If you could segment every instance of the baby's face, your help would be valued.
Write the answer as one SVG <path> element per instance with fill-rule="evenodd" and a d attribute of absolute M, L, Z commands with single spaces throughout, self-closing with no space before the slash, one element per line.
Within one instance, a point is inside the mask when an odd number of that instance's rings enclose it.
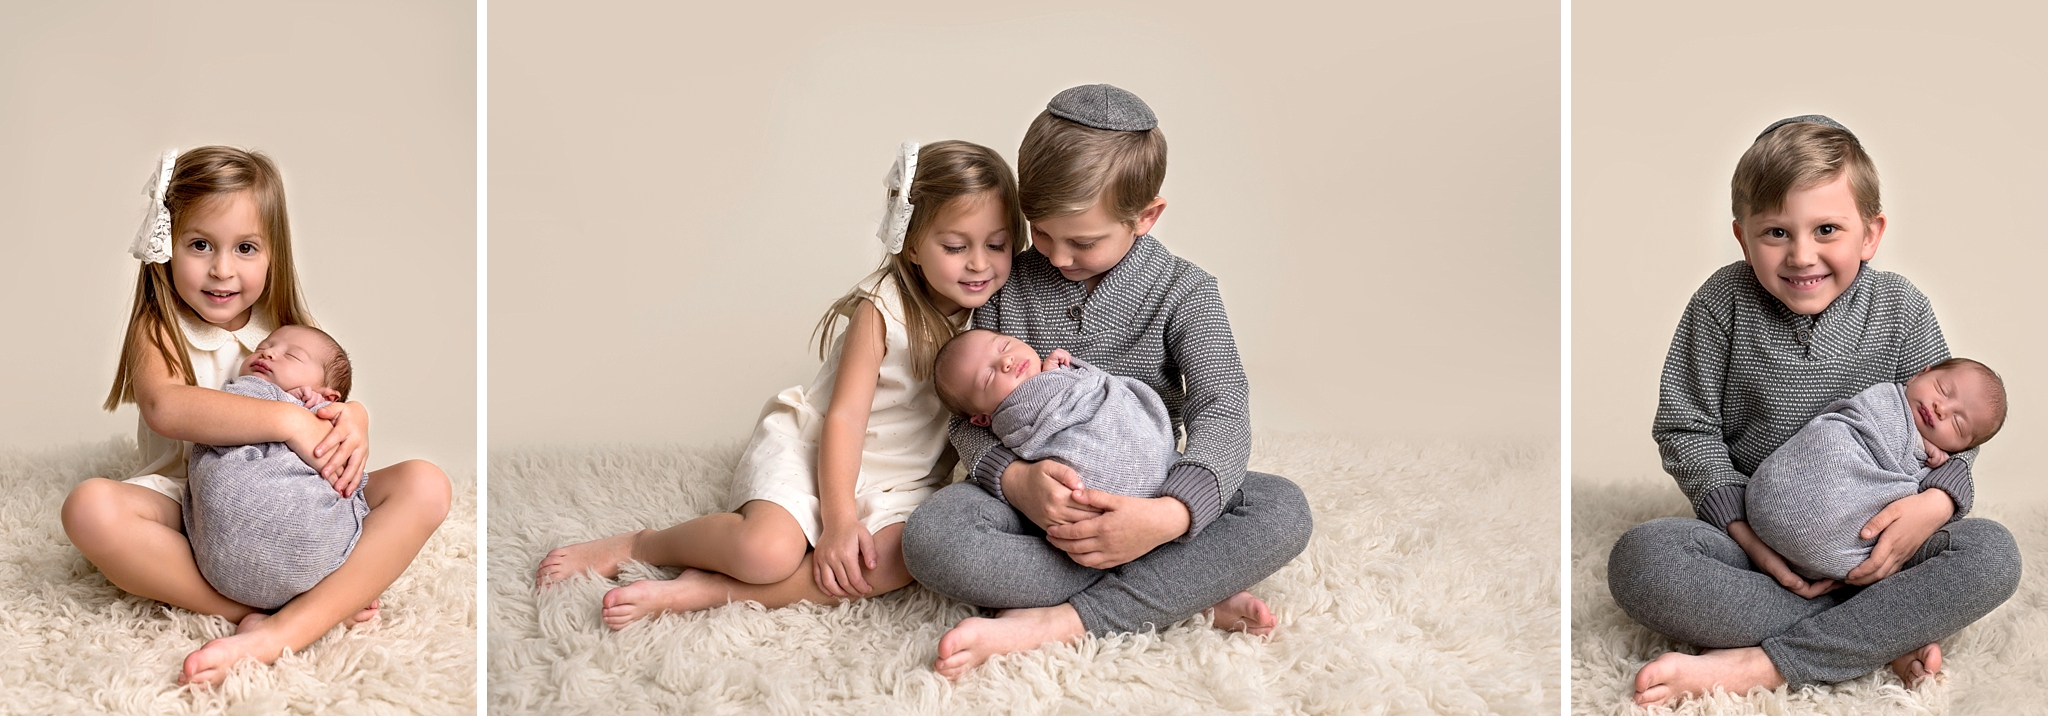
<path fill-rule="evenodd" d="M 946 381 L 948 392 L 958 397 L 971 416 L 991 414 L 1023 381 L 1040 373 L 1042 369 L 1041 360 L 1032 347 L 1013 337 L 989 331 L 975 331 L 959 339 L 963 342 L 949 353 L 944 365 L 939 366 L 937 380 Z"/>
<path fill-rule="evenodd" d="M 1967 449 L 1976 436 L 1993 428 L 1996 408 L 1991 401 L 1991 380 L 1977 370 L 1954 367 L 1945 369 L 1924 371 L 1910 379 L 1906 385 L 1906 397 L 1916 426 L 1921 436 L 1940 449 L 1952 453 Z"/>
<path fill-rule="evenodd" d="M 326 368 L 336 357 L 333 347 L 316 332 L 299 326 L 285 326 L 277 329 L 258 345 L 255 351 L 244 363 L 241 375 L 258 375 L 287 391 L 305 387 L 325 388 Z"/>

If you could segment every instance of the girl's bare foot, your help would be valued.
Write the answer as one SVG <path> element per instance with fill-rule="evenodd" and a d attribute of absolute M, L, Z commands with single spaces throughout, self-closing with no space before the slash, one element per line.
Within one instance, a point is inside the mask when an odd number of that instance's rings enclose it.
<path fill-rule="evenodd" d="M 273 630 L 261 627 L 269 616 L 261 613 L 252 613 L 239 622 L 235 635 L 210 641 L 185 659 L 179 680 L 179 684 L 216 685 L 225 680 L 231 668 L 247 658 L 263 664 L 274 663 L 288 646 Z"/>
<path fill-rule="evenodd" d="M 374 599 L 371 603 L 350 618 L 344 623 L 344 627 L 353 628 L 373 620 L 380 612 L 381 606 L 381 599 Z"/>
<path fill-rule="evenodd" d="M 1942 657 L 1939 642 L 1926 645 L 1891 662 L 1890 667 L 1909 688 L 1916 686 L 1921 679 L 1929 678 L 1939 672 Z"/>
<path fill-rule="evenodd" d="M 1732 694 L 1741 695 L 1758 686 L 1774 689 L 1787 683 L 1760 646 L 1734 649 L 1709 650 L 1697 656 L 1674 652 L 1665 653 L 1645 666 L 1635 677 L 1635 703 L 1645 706 L 1667 704 L 1686 696 L 1703 696 L 1718 687 Z"/>
<path fill-rule="evenodd" d="M 1247 591 L 1242 591 L 1212 606 L 1208 611 L 1216 628 L 1232 631 L 1240 631 L 1256 636 L 1269 636 L 1277 625 L 1277 619 L 1265 603 Z"/>
<path fill-rule="evenodd" d="M 621 564 L 631 558 L 634 545 L 645 531 L 635 531 L 558 548 L 545 555 L 537 570 L 536 584 L 543 587 L 568 578 L 580 575 L 587 571 L 595 571 L 600 577 L 609 579 L 617 576 Z"/>
<path fill-rule="evenodd" d="M 1085 631 L 1076 611 L 1070 605 L 1062 604 L 1054 607 L 1003 610 L 993 619 L 974 617 L 963 620 L 941 638 L 934 670 L 949 679 L 957 679 L 992 656 L 1034 649 L 1048 643 L 1067 643 L 1084 635 Z"/>
<path fill-rule="evenodd" d="M 602 617 L 608 628 L 618 630 L 633 622 L 669 612 L 685 612 L 703 610 L 726 604 L 729 599 L 728 590 L 721 585 L 714 574 L 696 569 L 686 569 L 673 580 L 642 580 L 607 592 L 603 599 Z"/>

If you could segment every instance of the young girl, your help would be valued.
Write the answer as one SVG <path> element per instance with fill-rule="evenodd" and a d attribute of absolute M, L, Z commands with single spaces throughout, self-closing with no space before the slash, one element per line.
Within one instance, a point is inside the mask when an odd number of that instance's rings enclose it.
<path fill-rule="evenodd" d="M 676 579 L 640 581 L 611 591 L 604 597 L 603 619 L 613 629 L 667 611 L 695 611 L 746 599 L 774 608 L 802 601 L 828 603 L 883 594 L 910 583 L 899 549 L 903 521 L 941 483 L 946 470 L 934 468 L 946 446 L 947 413 L 931 388 L 935 350 L 962 327 L 970 310 L 982 305 L 1007 280 L 1012 256 L 1022 249 L 1025 227 L 1011 170 L 997 152 L 961 141 L 942 141 L 922 148 L 906 143 L 888 180 L 890 206 L 880 234 L 891 255 L 826 312 L 816 329 L 824 365 L 809 387 L 791 387 L 771 398 L 737 467 L 729 502 L 735 511 L 703 516 L 664 530 L 639 530 L 553 550 L 540 563 L 536 580 L 543 586 L 588 570 L 610 579 L 626 559 L 686 568 Z M 827 351 L 826 344 L 842 316 L 849 324 Z"/>
<path fill-rule="evenodd" d="M 238 622 L 236 635 L 211 641 L 185 659 L 180 683 L 217 683 L 243 658 L 272 663 L 287 649 L 302 650 L 338 623 L 364 621 L 377 614 L 377 596 L 399 576 L 445 516 L 449 502 L 449 482 L 436 466 L 416 459 L 363 475 L 368 453 L 368 411 L 360 402 L 336 403 L 315 414 L 299 406 L 233 395 L 218 390 L 259 342 L 279 325 L 314 324 L 298 287 L 280 174 L 267 157 L 245 150 L 214 146 L 165 155 L 146 189 L 151 202 L 131 254 L 142 260 L 123 349 L 105 409 L 133 401 L 142 413 L 137 440 L 145 464 L 125 481 L 90 478 L 73 489 L 61 511 L 69 538 L 114 584 L 129 593 Z M 284 442 L 345 496 L 362 488 L 371 508 L 356 549 L 338 570 L 272 615 L 222 597 L 199 573 L 180 518 L 186 465 L 194 443 L 221 445 Z"/>

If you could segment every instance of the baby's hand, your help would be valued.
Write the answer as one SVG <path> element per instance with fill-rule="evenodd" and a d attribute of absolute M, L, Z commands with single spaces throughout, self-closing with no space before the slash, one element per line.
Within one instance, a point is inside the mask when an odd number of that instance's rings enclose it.
<path fill-rule="evenodd" d="M 1055 349 L 1044 359 L 1041 366 L 1041 370 L 1052 370 L 1058 368 L 1067 367 L 1071 365 L 1072 357 L 1070 353 L 1063 349 Z"/>
<path fill-rule="evenodd" d="M 327 402 L 315 387 L 303 386 L 287 391 L 291 395 L 300 400 L 306 408 L 312 409 L 322 402 Z"/>
<path fill-rule="evenodd" d="M 1928 456 L 1926 463 L 1927 467 L 1932 468 L 1938 468 L 1947 461 L 1949 454 L 1934 445 L 1923 437 L 1923 446 Z"/>

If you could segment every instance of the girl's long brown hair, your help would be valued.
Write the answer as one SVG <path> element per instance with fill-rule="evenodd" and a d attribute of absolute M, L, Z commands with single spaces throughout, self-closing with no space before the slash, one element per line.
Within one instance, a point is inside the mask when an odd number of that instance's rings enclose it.
<path fill-rule="evenodd" d="M 918 246 L 935 220 L 952 202 L 991 192 L 1004 214 L 1010 232 L 1009 251 L 1014 255 L 1025 249 L 1026 225 L 1019 203 L 1015 176 L 1000 155 L 988 148 L 964 141 L 946 140 L 922 146 L 908 199 L 915 207 L 906 230 L 904 251 L 884 257 L 881 267 L 895 284 L 907 307 L 904 322 L 908 333 L 912 371 L 917 380 L 931 379 L 936 350 L 954 335 L 953 326 L 929 298 L 930 287 L 919 265 L 911 261 L 910 247 Z M 815 335 L 821 361 L 827 357 L 833 332 L 840 318 L 851 316 L 860 301 L 870 296 L 858 286 L 832 304 L 816 326 Z"/>
<path fill-rule="evenodd" d="M 207 146 L 184 152 L 177 159 L 165 200 L 171 216 L 174 255 L 177 235 L 192 213 L 225 196 L 248 190 L 257 204 L 267 250 L 270 254 L 264 292 L 251 309 L 264 312 L 275 325 L 315 325 L 307 309 L 293 265 L 289 225 L 281 175 L 269 158 L 260 153 L 224 146 Z M 189 356 L 190 346 L 176 320 L 179 311 L 190 311 L 178 297 L 169 264 L 144 263 L 139 267 L 133 304 L 114 381 L 103 408 L 110 411 L 135 400 L 135 370 L 146 350 L 152 350 L 188 385 L 197 384 Z"/>

